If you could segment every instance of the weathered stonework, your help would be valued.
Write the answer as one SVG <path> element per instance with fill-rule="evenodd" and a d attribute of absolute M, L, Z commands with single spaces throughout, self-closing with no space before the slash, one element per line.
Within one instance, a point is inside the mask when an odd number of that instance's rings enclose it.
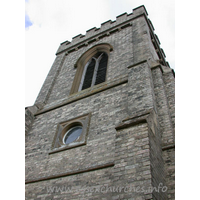
<path fill-rule="evenodd" d="M 174 192 L 174 142 L 175 113 L 174 90 L 174 72 L 169 66 L 165 59 L 164 51 L 159 47 L 159 39 L 154 33 L 154 29 L 144 6 L 139 6 L 130 14 L 125 13 L 117 17 L 115 22 L 110 20 L 101 24 L 100 28 L 94 27 L 87 31 L 85 35 L 76 35 L 71 42 L 62 42 L 57 51 L 57 56 L 33 106 L 26 108 L 26 199 L 92 199 L 114 199 L 147 199 L 175 199 Z M 112 48 L 109 54 L 107 69 L 106 81 L 100 84 L 78 92 L 71 92 L 77 69 L 76 63 L 83 54 L 95 46 L 102 44 L 109 44 Z M 84 137 L 85 140 L 79 139 L 80 145 L 72 145 L 73 148 L 63 147 L 59 150 L 59 145 L 55 145 L 56 138 L 61 136 L 57 135 L 58 127 L 77 120 L 82 120 L 87 126 L 87 133 Z M 82 116 L 89 116 L 86 124 Z"/>

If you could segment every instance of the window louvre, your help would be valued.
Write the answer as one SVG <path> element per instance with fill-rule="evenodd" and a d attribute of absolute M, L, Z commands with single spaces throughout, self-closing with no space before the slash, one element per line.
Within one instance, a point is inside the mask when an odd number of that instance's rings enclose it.
<path fill-rule="evenodd" d="M 83 90 L 88 88 L 91 87 L 92 80 L 95 66 L 95 61 L 93 58 L 87 68 L 83 84 L 82 89 Z"/>
<path fill-rule="evenodd" d="M 82 76 L 83 83 L 82 80 L 79 88 L 81 88 L 78 90 L 83 90 L 88 88 L 94 85 L 101 84 L 99 83 L 105 82 L 106 78 L 106 74 L 108 57 L 106 53 L 104 52 L 98 52 L 91 58 L 85 66 L 85 74 L 84 72 Z"/>
<path fill-rule="evenodd" d="M 104 53 L 99 63 L 97 74 L 96 78 L 95 85 L 99 84 L 105 81 L 106 77 L 107 62 L 108 58 L 107 54 Z"/>

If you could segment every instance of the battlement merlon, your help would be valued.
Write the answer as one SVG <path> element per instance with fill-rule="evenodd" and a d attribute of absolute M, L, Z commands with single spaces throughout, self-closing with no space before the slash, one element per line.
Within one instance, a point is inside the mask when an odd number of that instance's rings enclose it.
<path fill-rule="evenodd" d="M 98 28 L 94 27 L 88 30 L 87 30 L 85 35 L 79 34 L 77 36 L 73 37 L 71 42 L 67 41 L 61 43 L 56 53 L 56 55 L 65 51 L 67 51 L 74 47 L 77 48 L 77 46 L 87 45 L 88 44 L 87 41 L 91 39 L 94 39 L 103 34 L 109 34 L 109 30 L 111 30 L 119 26 L 123 26 L 124 23 L 128 23 L 128 21 L 130 21 L 142 15 L 148 16 L 148 14 L 144 5 L 142 5 L 132 10 L 132 13 L 128 14 L 126 13 L 120 14 L 122 15 L 117 16 L 115 21 L 108 20 L 108 21 L 102 23 L 100 28 Z"/>

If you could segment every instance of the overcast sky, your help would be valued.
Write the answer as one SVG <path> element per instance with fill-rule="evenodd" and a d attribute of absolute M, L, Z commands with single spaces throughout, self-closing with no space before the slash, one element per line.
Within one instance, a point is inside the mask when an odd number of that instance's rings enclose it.
<path fill-rule="evenodd" d="M 100 0 L 102 1 L 91 0 L 26 0 L 25 7 L 25 77 L 25 106 L 29 106 L 33 105 L 45 79 L 52 65 L 55 58 L 55 54 L 60 44 L 66 40 L 71 41 L 73 37 L 79 34 L 85 34 L 87 30 L 93 27 L 100 27 L 102 23 L 111 19 L 113 22 L 117 16 L 125 12 L 131 13 L 133 9 L 141 5 L 145 6 L 148 12 L 148 16 L 151 20 L 155 28 L 155 32 L 158 36 L 162 47 L 166 55 L 166 59 L 169 63 L 171 67 L 175 69 L 175 9 L 174 0 L 128 0 Z"/>

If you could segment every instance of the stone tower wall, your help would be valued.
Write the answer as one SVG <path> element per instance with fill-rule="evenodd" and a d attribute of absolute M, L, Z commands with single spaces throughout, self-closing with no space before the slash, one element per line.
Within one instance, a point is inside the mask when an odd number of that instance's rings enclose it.
<path fill-rule="evenodd" d="M 26 199 L 33 199 L 122 199 L 134 198 L 143 199 L 174 199 L 174 186 L 173 182 L 174 166 L 173 150 L 174 146 L 174 78 L 173 73 L 165 59 L 164 51 L 159 47 L 158 37 L 153 32 L 154 28 L 147 16 L 146 9 L 142 6 L 133 10 L 131 14 L 123 14 L 117 17 L 115 21 L 109 21 L 102 23 L 100 28 L 93 28 L 87 31 L 85 35 L 79 35 L 73 38 L 71 42 L 63 42 L 58 49 L 55 60 L 37 98 L 33 109 L 27 107 L 26 113 L 28 113 L 26 135 Z M 75 65 L 80 56 L 92 47 L 106 42 L 113 47 L 109 55 L 106 82 L 76 93 L 70 94 L 75 75 L 77 69 Z M 75 119 L 82 116 L 87 116 L 89 120 L 87 127 L 86 143 L 73 148 L 65 149 L 61 151 L 55 151 L 52 146 L 58 128 L 58 124 Z M 161 183 L 170 189 L 166 192 L 159 192 L 147 190 L 152 187 L 157 188 Z M 132 191 L 138 189 L 140 191 Z"/>

